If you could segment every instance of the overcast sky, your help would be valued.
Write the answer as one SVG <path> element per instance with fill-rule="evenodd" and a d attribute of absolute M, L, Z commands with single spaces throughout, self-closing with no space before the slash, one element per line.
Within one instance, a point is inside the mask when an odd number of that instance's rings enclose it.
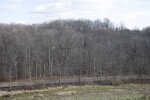
<path fill-rule="evenodd" d="M 27 24 L 40 23 L 53 20 L 56 19 L 77 19 L 81 18 L 90 19 L 92 20 L 99 19 L 103 20 L 105 18 L 109 18 L 113 23 L 117 24 L 124 23 L 126 27 L 130 28 L 131 29 L 135 27 L 142 29 L 143 27 L 150 26 L 150 0 L 0 0 L 0 23 L 20 23 Z"/>

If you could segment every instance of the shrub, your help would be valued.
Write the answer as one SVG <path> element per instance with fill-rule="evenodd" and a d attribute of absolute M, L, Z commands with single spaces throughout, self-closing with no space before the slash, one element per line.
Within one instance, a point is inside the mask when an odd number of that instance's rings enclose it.
<path fill-rule="evenodd" d="M 4 76 L 0 76 L 0 82 L 2 82 L 6 81 L 6 78 Z"/>
<path fill-rule="evenodd" d="M 2 97 L 10 97 L 12 95 L 9 94 L 5 94 L 7 95 L 3 95 Z"/>
<path fill-rule="evenodd" d="M 105 80 L 107 81 L 102 81 L 101 84 L 104 85 L 109 85 L 118 86 L 123 84 L 123 81 L 119 80 Z"/>
<path fill-rule="evenodd" d="M 123 84 L 123 81 L 119 80 L 114 80 L 112 81 L 111 81 L 113 86 L 118 86 Z"/>

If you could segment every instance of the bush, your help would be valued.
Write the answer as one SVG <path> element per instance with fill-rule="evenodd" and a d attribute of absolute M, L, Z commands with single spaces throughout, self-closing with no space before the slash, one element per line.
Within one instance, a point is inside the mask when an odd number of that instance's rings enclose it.
<path fill-rule="evenodd" d="M 6 78 L 4 76 L 0 76 L 0 82 L 2 82 L 6 81 Z"/>
<path fill-rule="evenodd" d="M 111 81 L 113 86 L 118 86 L 123 84 L 123 81 L 119 80 L 114 80 L 112 81 Z"/>
<path fill-rule="evenodd" d="M 3 95 L 2 97 L 10 97 L 12 95 L 9 94 L 5 94 L 7 95 Z"/>
<path fill-rule="evenodd" d="M 109 85 L 118 86 L 124 83 L 122 82 L 124 81 L 118 80 L 105 80 L 107 81 L 102 81 L 101 84 L 104 85 Z"/>
<path fill-rule="evenodd" d="M 104 80 L 106 81 L 102 81 L 101 84 L 104 85 L 112 85 L 111 81 L 109 80 Z"/>

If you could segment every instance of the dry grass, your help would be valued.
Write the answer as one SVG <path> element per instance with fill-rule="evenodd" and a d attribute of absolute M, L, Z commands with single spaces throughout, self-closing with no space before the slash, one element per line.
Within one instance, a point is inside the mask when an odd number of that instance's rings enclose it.
<path fill-rule="evenodd" d="M 22 90 L 8 91 L 0 91 L 0 97 L 11 96 L 15 96 L 21 94 L 25 94 L 34 93 L 38 93 L 47 91 L 52 90 L 62 89 L 64 87 L 61 86 L 59 87 L 50 87 L 43 89 L 27 90 Z"/>
<path fill-rule="evenodd" d="M 19 98 L 21 98 L 21 100 L 35 100 L 35 99 L 39 100 L 43 99 L 41 100 L 128 100 L 126 99 L 120 99 L 121 96 L 122 97 L 124 98 L 127 97 L 132 100 L 131 98 L 135 98 L 135 100 L 137 100 L 137 98 L 147 98 L 145 99 L 140 99 L 143 100 L 147 100 L 148 97 L 149 99 L 150 89 L 150 85 L 148 84 L 141 84 L 143 85 L 135 84 L 127 84 L 129 85 L 114 86 L 110 86 L 94 85 L 76 86 L 70 86 L 72 85 L 67 86 L 51 87 L 50 87 L 43 89 L 30 90 L 12 91 L 9 92 L 5 91 L 0 91 L 0 100 L 7 99 L 5 98 L 10 98 L 15 100 Z M 100 98 L 103 97 L 105 97 L 101 99 L 97 99 Z M 119 99 L 115 99 L 115 98 L 119 98 Z M 90 98 L 92 99 L 87 99 Z"/>
<path fill-rule="evenodd" d="M 60 96 L 68 95 L 72 95 L 78 92 L 76 91 L 61 91 L 63 92 L 59 92 L 53 93 Z"/>

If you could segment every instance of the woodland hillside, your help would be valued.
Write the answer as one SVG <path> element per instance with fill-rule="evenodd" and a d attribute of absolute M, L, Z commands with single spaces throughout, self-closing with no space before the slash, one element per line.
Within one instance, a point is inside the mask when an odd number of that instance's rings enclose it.
<path fill-rule="evenodd" d="M 99 20 L 92 21 L 87 19 L 71 20 L 55 20 L 48 23 L 28 25 L 18 24 L 0 24 L 0 81 L 8 81 L 11 77 L 11 80 L 15 80 L 26 79 L 32 80 L 34 78 L 57 77 L 76 76 L 115 76 L 138 75 L 138 76 L 145 75 L 150 75 L 150 27 L 145 28 L 141 30 L 135 29 L 132 30 L 128 29 L 122 25 L 116 27 L 109 19 L 105 18 L 103 21 Z"/>

